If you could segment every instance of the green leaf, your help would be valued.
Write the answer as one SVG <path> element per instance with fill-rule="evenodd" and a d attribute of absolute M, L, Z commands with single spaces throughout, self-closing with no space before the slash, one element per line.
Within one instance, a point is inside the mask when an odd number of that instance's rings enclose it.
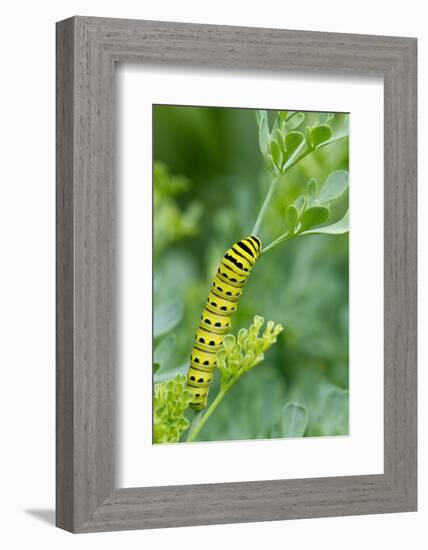
<path fill-rule="evenodd" d="M 287 111 L 279 111 L 278 113 L 278 117 L 280 124 L 281 128 L 283 125 L 289 117 L 290 115 L 291 114 Z"/>
<path fill-rule="evenodd" d="M 295 112 L 287 118 L 286 123 L 285 121 L 284 129 L 288 131 L 293 130 L 297 128 L 302 124 L 305 119 L 305 114 L 301 112 Z"/>
<path fill-rule="evenodd" d="M 260 150 L 263 155 L 268 155 L 268 147 L 270 139 L 269 123 L 268 118 L 268 112 L 265 110 L 256 110 L 256 118 L 259 128 L 259 146 Z"/>
<path fill-rule="evenodd" d="M 264 157 L 264 158 L 266 169 L 270 172 L 274 174 L 277 174 L 278 170 L 275 164 L 271 155 L 269 154 Z"/>
<path fill-rule="evenodd" d="M 236 341 L 236 339 L 234 335 L 232 334 L 226 334 L 223 341 L 223 345 L 226 350 L 230 350 L 235 345 Z"/>
<path fill-rule="evenodd" d="M 329 208 L 322 206 L 313 206 L 304 211 L 302 215 L 301 220 L 300 233 L 304 232 L 313 227 L 320 225 L 325 222 L 328 218 L 330 214 Z"/>
<path fill-rule="evenodd" d="M 160 365 L 165 366 L 171 358 L 175 350 L 176 344 L 176 334 L 169 334 L 166 338 L 162 339 L 159 343 L 155 348 L 154 353 L 154 362 Z"/>
<path fill-rule="evenodd" d="M 286 220 L 288 231 L 293 234 L 294 234 L 296 226 L 298 222 L 299 216 L 299 212 L 295 205 L 289 205 L 286 209 Z"/>
<path fill-rule="evenodd" d="M 344 117 L 344 121 L 343 123 L 339 128 L 335 129 L 330 139 L 326 141 L 319 145 L 319 148 L 323 147 L 347 137 L 349 137 L 349 115 L 345 115 Z"/>
<path fill-rule="evenodd" d="M 331 138 L 332 134 L 332 128 L 326 124 L 322 124 L 311 129 L 311 142 L 313 147 L 315 148 L 322 144 L 322 143 L 326 142 Z"/>
<path fill-rule="evenodd" d="M 260 110 L 254 110 L 255 114 L 257 125 L 260 126 L 260 124 L 264 115 L 262 114 L 265 113 L 266 113 L 266 111 Z"/>
<path fill-rule="evenodd" d="M 308 413 L 306 407 L 298 403 L 289 403 L 284 406 L 281 417 L 281 433 L 282 437 L 302 437 L 306 430 L 308 423 Z"/>
<path fill-rule="evenodd" d="M 282 165 L 283 159 L 283 157 L 280 144 L 274 139 L 270 141 L 269 147 L 272 158 L 276 166 L 280 169 Z"/>
<path fill-rule="evenodd" d="M 348 390 L 334 389 L 329 394 L 326 400 L 321 418 L 322 418 L 321 424 L 322 434 L 328 436 L 349 434 L 349 394 Z"/>
<path fill-rule="evenodd" d="M 345 192 L 348 187 L 348 172 L 343 170 L 338 170 L 330 174 L 324 184 L 318 196 L 317 201 L 319 203 L 323 203 L 334 200 L 340 196 Z"/>
<path fill-rule="evenodd" d="M 164 334 L 172 330 L 181 321 L 183 313 L 183 308 L 181 302 L 171 302 L 173 303 L 163 304 L 157 308 L 154 313 L 154 321 L 153 332 L 155 338 Z"/>
<path fill-rule="evenodd" d="M 277 129 L 273 131 L 272 135 L 272 139 L 273 139 L 277 142 L 280 147 L 281 151 L 285 151 L 285 148 L 284 137 L 280 130 L 278 129 Z"/>
<path fill-rule="evenodd" d="M 318 119 L 320 124 L 325 124 L 332 120 L 334 117 L 335 116 L 334 113 L 320 113 Z"/>
<path fill-rule="evenodd" d="M 300 234 L 326 234 L 337 235 L 344 234 L 349 232 L 349 211 L 347 211 L 343 218 L 337 222 L 333 224 L 319 228 L 314 229 L 305 231 Z"/>
<path fill-rule="evenodd" d="M 285 138 L 285 147 L 287 154 L 287 159 L 292 155 L 305 139 L 304 136 L 301 132 L 293 131 L 287 134 Z"/>
<path fill-rule="evenodd" d="M 307 207 L 311 207 L 317 202 L 317 198 L 318 184 L 316 179 L 315 178 L 311 178 L 307 183 L 306 188 L 307 186 Z"/>
<path fill-rule="evenodd" d="M 307 191 L 308 195 L 311 199 L 315 199 L 315 198 L 317 194 L 317 190 L 318 186 L 317 181 L 315 178 L 311 178 L 307 183 Z"/>
<path fill-rule="evenodd" d="M 154 382 L 157 383 L 165 381 L 178 374 L 185 375 L 186 377 L 189 365 L 187 362 L 177 367 L 166 369 L 161 368 L 158 371 L 154 372 Z"/>
<path fill-rule="evenodd" d="M 158 363 L 153 363 L 153 374 L 155 374 L 160 368 L 160 364 Z"/>
<path fill-rule="evenodd" d="M 288 155 L 286 161 L 284 164 L 282 168 L 282 172 L 284 173 L 287 169 L 295 164 L 296 160 L 305 148 L 306 146 L 306 140 L 302 133 L 303 138 L 300 142 L 300 143 L 294 150 L 289 157 Z M 301 132 L 295 132 L 296 134 Z"/>
<path fill-rule="evenodd" d="M 306 201 L 306 199 L 304 195 L 299 195 L 293 203 L 298 212 L 299 219 L 305 207 Z"/>

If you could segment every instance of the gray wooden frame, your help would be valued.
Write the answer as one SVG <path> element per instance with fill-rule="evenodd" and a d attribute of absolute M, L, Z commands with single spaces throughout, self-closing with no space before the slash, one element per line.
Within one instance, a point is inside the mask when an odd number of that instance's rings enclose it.
<path fill-rule="evenodd" d="M 411 511 L 417 507 L 416 333 L 416 39 L 410 38 L 343 34 L 80 17 L 74 17 L 57 24 L 57 455 L 57 526 L 73 532 L 84 532 L 288 519 L 294 518 Z M 384 474 L 377 475 L 182 486 L 116 489 L 114 485 L 115 439 L 114 403 L 115 329 L 115 207 L 113 106 L 114 102 L 114 69 L 117 62 L 215 67 L 239 70 L 264 71 L 334 72 L 342 74 L 381 75 L 384 79 L 385 115 L 384 181 L 385 185 L 384 236 L 385 263 L 384 364 Z"/>

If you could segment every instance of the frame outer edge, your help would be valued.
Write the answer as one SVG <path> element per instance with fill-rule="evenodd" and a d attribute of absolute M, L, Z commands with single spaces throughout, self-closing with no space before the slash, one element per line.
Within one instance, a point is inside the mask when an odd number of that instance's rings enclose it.
<path fill-rule="evenodd" d="M 385 245 L 385 271 L 390 268 L 390 277 L 384 279 L 390 282 L 389 296 L 392 301 L 389 320 L 385 310 L 385 328 L 392 322 L 395 330 L 391 327 L 388 340 L 390 345 L 388 350 L 385 338 L 385 356 L 394 367 L 395 371 L 393 376 L 386 377 L 386 382 L 395 381 L 395 386 L 390 388 L 390 433 L 391 446 L 385 454 L 385 472 L 390 471 L 391 477 L 403 500 L 403 511 L 417 511 L 417 300 L 417 40 L 408 38 L 400 61 L 392 68 L 389 92 L 391 96 L 390 104 L 396 111 L 390 114 L 396 125 L 384 137 L 394 142 L 389 160 L 390 171 L 389 180 L 393 188 L 389 193 L 385 193 L 385 226 L 394 229 L 386 233 L 385 243 L 391 241 L 388 251 Z M 385 287 L 385 299 L 388 293 Z"/>
<path fill-rule="evenodd" d="M 73 18 L 57 23 L 56 28 L 56 214 L 56 526 L 70 531 L 74 531 L 74 365 L 74 212 L 73 208 L 74 196 L 74 115 L 75 109 L 74 100 L 75 23 Z"/>
<path fill-rule="evenodd" d="M 75 142 L 74 171 L 74 273 L 75 280 L 74 299 L 74 496 L 75 503 L 73 531 L 80 533 L 104 501 L 110 497 L 114 489 L 115 427 L 114 409 L 115 313 L 115 206 L 113 152 L 113 74 L 114 64 L 111 56 L 106 53 L 92 28 L 83 19 L 76 17 L 75 21 L 75 117 L 74 138 Z"/>
<path fill-rule="evenodd" d="M 416 174 L 415 169 L 416 151 L 416 77 L 415 40 L 410 38 L 349 35 L 265 29 L 74 17 L 73 55 L 70 51 L 70 20 L 58 24 L 58 32 L 69 48 L 58 47 L 58 63 L 70 63 L 71 68 L 57 66 L 60 98 L 57 103 L 58 131 L 57 173 L 58 242 L 57 278 L 64 277 L 64 281 L 58 281 L 57 392 L 57 480 L 58 526 L 76 532 L 84 532 L 285 519 L 308 517 L 410 511 L 416 507 L 416 416 L 415 391 L 416 385 L 415 310 L 416 226 Z M 224 53 L 224 37 L 232 44 L 236 32 L 239 36 L 238 49 L 229 50 L 230 56 L 213 63 L 218 66 L 260 68 L 264 59 L 272 70 L 295 70 L 302 62 L 304 70 L 331 70 L 336 64 L 340 73 L 384 74 L 385 78 L 385 106 L 388 101 L 390 143 L 385 148 L 385 161 L 390 163 L 384 180 L 391 187 L 385 195 L 385 232 L 395 233 L 384 244 L 392 259 L 385 271 L 392 290 L 389 312 L 399 317 L 389 333 L 398 338 L 386 356 L 390 361 L 385 388 L 385 474 L 324 479 L 287 480 L 191 486 L 114 489 L 114 270 L 113 99 L 113 69 L 115 60 L 185 64 L 200 63 L 200 51 L 190 47 L 198 40 L 206 51 L 213 48 Z M 274 45 L 293 52 L 288 62 L 269 57 Z M 151 40 L 148 54 L 141 40 L 143 34 Z M 68 198 L 74 207 L 67 218 Z M 164 56 L 162 47 L 167 39 L 168 49 Z M 256 62 L 249 52 L 261 54 Z M 396 230 L 386 223 L 397 222 Z M 246 47 L 247 32 L 251 43 Z"/>

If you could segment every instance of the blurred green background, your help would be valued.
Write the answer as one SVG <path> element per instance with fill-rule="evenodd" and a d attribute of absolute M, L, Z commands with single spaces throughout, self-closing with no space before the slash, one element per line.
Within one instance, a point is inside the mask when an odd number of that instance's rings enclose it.
<path fill-rule="evenodd" d="M 186 373 L 195 334 L 212 279 L 222 255 L 236 241 L 250 234 L 270 182 L 258 146 L 258 131 L 254 111 L 247 109 L 186 107 L 155 105 L 153 109 L 154 169 L 154 362 L 161 366 L 154 376 L 155 382 L 169 379 L 178 372 Z M 284 405 L 291 402 L 304 405 L 309 413 L 304 436 L 344 435 L 348 433 L 348 235 L 307 235 L 285 242 L 263 255 L 253 271 L 232 321 L 232 333 L 250 325 L 255 314 L 285 325 L 277 343 L 266 354 L 264 362 L 242 378 L 231 390 L 200 433 L 199 440 L 251 439 L 269 437 L 271 427 L 280 417 Z M 304 192 L 307 181 L 313 176 L 322 185 L 330 173 L 336 170 L 348 170 L 348 138 L 311 153 L 283 176 L 264 219 L 259 236 L 265 246 L 285 230 L 285 208 Z M 346 192 L 332 207 L 333 221 L 340 219 L 349 207 Z M 305 113 L 305 126 L 317 121 L 320 113 Z M 336 114 L 332 123 L 339 126 L 347 115 Z M 217 392 L 217 378 L 210 389 L 210 401 Z"/>

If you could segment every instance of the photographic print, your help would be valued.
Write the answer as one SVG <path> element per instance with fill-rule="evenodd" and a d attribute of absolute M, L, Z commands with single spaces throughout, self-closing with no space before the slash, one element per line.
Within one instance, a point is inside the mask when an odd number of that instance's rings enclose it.
<path fill-rule="evenodd" d="M 304 437 L 341 436 L 349 434 L 349 367 L 348 354 L 349 284 L 348 222 L 349 176 L 349 113 L 280 111 L 242 108 L 153 105 L 153 444 Z"/>

